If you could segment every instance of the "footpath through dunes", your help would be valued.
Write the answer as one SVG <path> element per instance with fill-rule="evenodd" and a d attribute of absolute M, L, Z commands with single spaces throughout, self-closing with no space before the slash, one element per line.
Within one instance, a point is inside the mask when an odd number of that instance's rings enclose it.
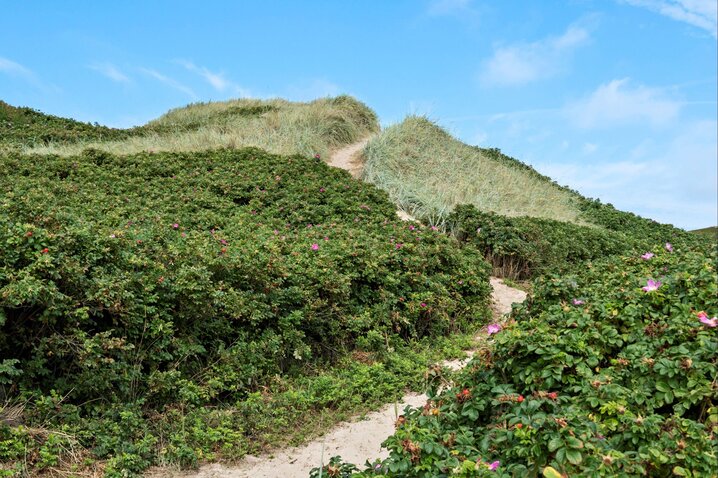
<path fill-rule="evenodd" d="M 394 432 L 394 426 L 397 416 L 406 406 L 417 407 L 423 406 L 427 400 L 426 394 L 408 393 L 398 402 L 385 405 L 381 410 L 370 413 L 353 421 L 340 424 L 326 434 L 304 445 L 280 450 L 259 457 L 247 456 L 233 466 L 216 463 L 203 466 L 197 471 L 187 472 L 172 472 L 166 469 L 151 469 L 146 476 L 153 478 L 168 476 L 175 478 L 307 478 L 312 469 L 328 462 L 331 457 L 339 455 L 348 463 L 364 464 L 367 460 L 385 459 L 389 452 L 381 447 L 382 442 Z M 499 278 L 491 277 L 490 282 L 492 289 L 492 309 L 497 320 L 511 312 L 512 304 L 523 302 L 527 296 L 525 292 L 508 286 Z M 358 161 L 357 155 L 372 137 L 368 136 L 360 141 L 334 152 L 328 162 L 332 166 L 347 170 L 356 178 L 361 174 L 361 165 Z M 473 355 L 473 350 L 469 350 L 465 359 L 443 362 L 443 366 L 456 370 L 464 367 Z M 488 339 L 485 332 L 475 337 L 477 346 Z M 407 219 L 397 211 L 400 217 Z"/>
<path fill-rule="evenodd" d="M 155 468 L 146 474 L 147 478 L 171 477 L 176 478 L 307 478 L 312 469 L 327 463 L 331 457 L 340 455 L 346 463 L 364 464 L 367 460 L 382 459 L 388 457 L 388 450 L 381 448 L 381 443 L 395 431 L 394 424 L 398 416 L 406 406 L 421 407 L 427 402 L 426 394 L 407 393 L 399 402 L 385 405 L 381 410 L 370 413 L 352 422 L 342 423 L 326 434 L 304 445 L 275 451 L 274 453 L 261 456 L 247 456 L 234 465 L 228 465 L 216 463 L 202 466 L 199 470 L 187 472 L 173 472 L 167 469 Z M 523 302 L 527 296 L 525 292 L 505 285 L 501 279 L 492 277 L 492 307 L 497 318 L 509 313 L 513 303 Z M 445 362 L 441 364 L 455 371 L 467 364 L 474 351 L 468 351 L 466 360 Z M 483 333 L 476 337 L 477 345 L 486 341 L 487 335 Z"/>

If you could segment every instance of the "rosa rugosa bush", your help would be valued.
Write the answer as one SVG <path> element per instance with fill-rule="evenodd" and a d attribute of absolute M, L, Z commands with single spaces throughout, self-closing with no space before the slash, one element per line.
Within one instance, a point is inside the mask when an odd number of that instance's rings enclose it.
<path fill-rule="evenodd" d="M 410 409 L 398 420 L 395 434 L 384 442 L 391 452 L 390 458 L 372 464 L 360 475 L 405 477 L 492 476 L 549 476 L 715 476 L 718 471 L 718 407 L 716 377 L 718 373 L 718 309 L 715 246 L 705 251 L 659 246 L 649 253 L 595 263 L 578 275 L 543 278 L 535 282 L 533 298 L 515 308 L 511 321 L 492 337 L 494 344 L 490 353 L 478 354 L 460 375 L 454 387 L 440 393 L 432 392 L 424 408 Z"/>
<path fill-rule="evenodd" d="M 44 423 L 53 407 L 71 407 L 73 417 L 103 416 L 99 430 L 79 432 L 81 446 L 93 448 L 100 458 L 126 452 L 131 443 L 143 443 L 142 459 L 133 465 L 137 470 L 152 462 L 152 442 L 141 420 L 167 408 L 196 406 L 246 398 L 278 375 L 296 375 L 316 364 L 330 363 L 358 347 L 451 334 L 488 317 L 488 267 L 480 254 L 459 248 L 452 239 L 432 229 L 400 223 L 386 194 L 312 158 L 274 156 L 257 149 L 117 156 L 94 150 L 72 157 L 6 155 L 0 165 L 0 399 L 25 401 L 25 419 Z M 116 406 L 133 412 L 109 412 Z M 134 416 L 132 426 L 120 424 Z"/>

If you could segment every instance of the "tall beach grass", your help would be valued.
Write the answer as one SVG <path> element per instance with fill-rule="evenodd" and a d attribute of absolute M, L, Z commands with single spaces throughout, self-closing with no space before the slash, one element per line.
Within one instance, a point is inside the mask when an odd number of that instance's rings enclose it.
<path fill-rule="evenodd" d="M 433 224 L 441 224 L 457 204 L 474 204 L 478 209 L 508 216 L 528 216 L 580 223 L 578 210 L 573 193 L 559 186 L 517 161 L 515 166 L 508 161 L 500 161 L 481 149 L 460 142 L 440 127 L 423 117 L 409 116 L 402 122 L 387 128 L 369 142 L 363 152 L 365 162 L 362 178 L 387 191 L 398 206 L 411 215 Z"/>
<path fill-rule="evenodd" d="M 55 154 L 65 156 L 77 154 L 87 148 L 93 148 L 117 154 L 129 154 L 145 151 L 197 151 L 215 148 L 255 146 L 276 154 L 328 155 L 332 150 L 355 141 L 379 128 L 376 114 L 364 104 L 349 96 L 329 97 L 305 103 L 291 102 L 280 99 L 265 100 L 243 99 L 220 102 L 198 103 L 175 109 L 141 127 L 132 129 L 128 138 L 111 141 L 80 141 L 73 143 L 55 143 L 25 146 L 24 153 Z"/>

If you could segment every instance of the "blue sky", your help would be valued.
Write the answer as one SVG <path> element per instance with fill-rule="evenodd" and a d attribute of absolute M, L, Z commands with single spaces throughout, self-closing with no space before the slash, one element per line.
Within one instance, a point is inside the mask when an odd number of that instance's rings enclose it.
<path fill-rule="evenodd" d="M 115 126 L 139 125 L 173 108 L 192 102 L 244 97 L 283 97 L 297 101 L 348 92 L 374 108 L 385 126 L 413 113 L 427 115 L 467 143 L 496 147 L 583 194 L 654 219 L 690 229 L 717 224 L 717 162 L 718 150 L 716 0 L 544 0 L 540 2 L 500 0 L 220 1 L 189 2 L 174 0 L 111 2 L 38 0 L 31 2 L 3 2 L 0 23 L 0 99 L 53 114 Z"/>

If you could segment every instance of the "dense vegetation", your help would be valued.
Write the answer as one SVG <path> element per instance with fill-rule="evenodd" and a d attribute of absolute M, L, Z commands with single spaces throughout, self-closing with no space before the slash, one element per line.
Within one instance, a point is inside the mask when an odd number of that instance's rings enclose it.
<path fill-rule="evenodd" d="M 364 151 L 366 161 L 362 178 L 388 192 L 393 201 L 410 214 L 428 223 L 441 225 L 456 205 L 472 204 L 482 211 L 509 216 L 529 216 L 571 222 L 579 222 L 578 194 L 556 184 L 526 165 L 502 154 L 497 149 L 484 149 L 467 145 L 454 138 L 440 127 L 423 117 L 410 116 L 400 123 L 387 128 L 369 142 Z"/>
<path fill-rule="evenodd" d="M 18 108 L 10 105 L 0 100 L 0 152 L 13 148 L 18 149 L 26 145 L 45 144 L 52 142 L 64 143 L 82 140 L 108 140 L 128 137 L 128 133 L 124 130 L 105 127 L 45 114 L 27 107 Z"/>
<path fill-rule="evenodd" d="M 519 217 L 507 217 L 488 212 L 480 212 L 472 205 L 458 205 L 447 219 L 453 235 L 470 247 L 480 250 L 491 264 L 495 275 L 515 279 L 528 279 L 550 273 L 562 273 L 585 267 L 587 263 L 613 255 L 637 253 L 650 249 L 653 244 L 670 242 L 681 247 L 702 242 L 691 234 L 668 225 L 659 224 L 632 214 L 615 210 L 612 206 L 584 199 L 583 210 L 584 217 L 602 226 L 589 226 L 525 216 Z"/>
<path fill-rule="evenodd" d="M 241 457 L 258 434 L 251 421 L 200 411 L 208 405 L 251 403 L 263 414 L 256 393 L 270 389 L 277 377 L 303 377 L 317 367 L 343 360 L 359 349 L 370 365 L 389 347 L 466 330 L 487 317 L 488 267 L 479 253 L 457 247 L 453 241 L 435 229 L 403 224 L 394 219 L 394 207 L 382 192 L 312 158 L 278 156 L 251 149 L 116 156 L 93 149 L 74 157 L 6 155 L 0 163 L 0 358 L 0 394 L 7 403 L 25 409 L 21 417 L 29 428 L 0 426 L 0 458 L 7 473 L 35 471 L 54 466 L 65 449 L 91 450 L 94 458 L 109 458 L 106 473 L 137 471 L 154 462 L 171 461 L 190 464 L 212 452 L 229 449 Z M 353 367 L 353 380 L 384 380 L 384 384 L 365 385 L 358 397 L 373 401 L 392 393 L 388 384 L 402 383 L 385 370 L 404 373 L 415 369 L 395 357 L 396 365 Z M 320 388 L 302 399 L 304 408 L 333 403 Z M 202 439 L 187 439 L 186 420 L 192 417 Z M 333 387 L 328 389 L 346 401 L 350 398 Z"/>
<path fill-rule="evenodd" d="M 29 153 L 76 155 L 89 147 L 117 154 L 130 154 L 151 151 L 200 151 L 217 148 L 258 147 L 271 153 L 326 157 L 331 150 L 355 141 L 380 128 L 375 113 L 364 104 L 349 96 L 339 96 L 332 98 L 325 98 L 306 103 L 294 102 L 279 99 L 269 100 L 235 100 L 220 102 L 198 103 L 175 109 L 143 126 L 124 130 L 111 130 L 35 113 L 39 119 L 33 124 L 32 134 L 18 135 L 24 146 L 23 151 Z M 36 137 L 42 140 L 28 142 Z"/>
<path fill-rule="evenodd" d="M 716 280 L 716 248 L 693 250 L 658 245 L 647 255 L 607 259 L 573 275 L 535 280 L 533 297 L 514 311 L 513 319 L 492 335 L 494 346 L 475 357 L 450 388 L 439 392 L 435 386 L 425 407 L 408 411 L 397 423 L 397 432 L 384 443 L 392 452 L 387 460 L 370 465 L 359 475 L 403 477 L 536 476 L 556 477 L 567 476 L 714 476 L 718 471 L 718 410 L 716 380 L 718 373 L 718 286 Z M 346 477 L 356 468 L 335 458 L 331 466 Z"/>
<path fill-rule="evenodd" d="M 386 443 L 392 456 L 362 471 L 336 457 L 321 475 L 423 477 L 462 476 L 716 476 L 718 312 L 715 229 L 701 236 L 626 213 L 562 187 L 499 150 L 466 146 L 424 118 L 411 117 L 379 135 L 367 145 L 365 178 L 386 191 L 356 181 L 314 159 L 379 129 L 375 113 L 353 98 L 342 96 L 306 103 L 246 100 L 188 105 L 140 127 L 123 130 L 78 122 L 0 103 L 0 379 L 0 477 L 79 472 L 128 477 L 155 463 L 193 466 L 204 460 L 233 459 L 321 431 L 322 424 L 398 397 L 407 386 L 418 387 L 427 364 L 444 354 L 455 354 L 469 331 L 487 321 L 488 271 L 513 279 L 533 279 L 533 295 L 505 325 L 492 324 L 489 344 L 450 384 L 432 367 L 427 407 L 407 411 Z M 397 222 L 391 200 L 433 227 Z"/>

